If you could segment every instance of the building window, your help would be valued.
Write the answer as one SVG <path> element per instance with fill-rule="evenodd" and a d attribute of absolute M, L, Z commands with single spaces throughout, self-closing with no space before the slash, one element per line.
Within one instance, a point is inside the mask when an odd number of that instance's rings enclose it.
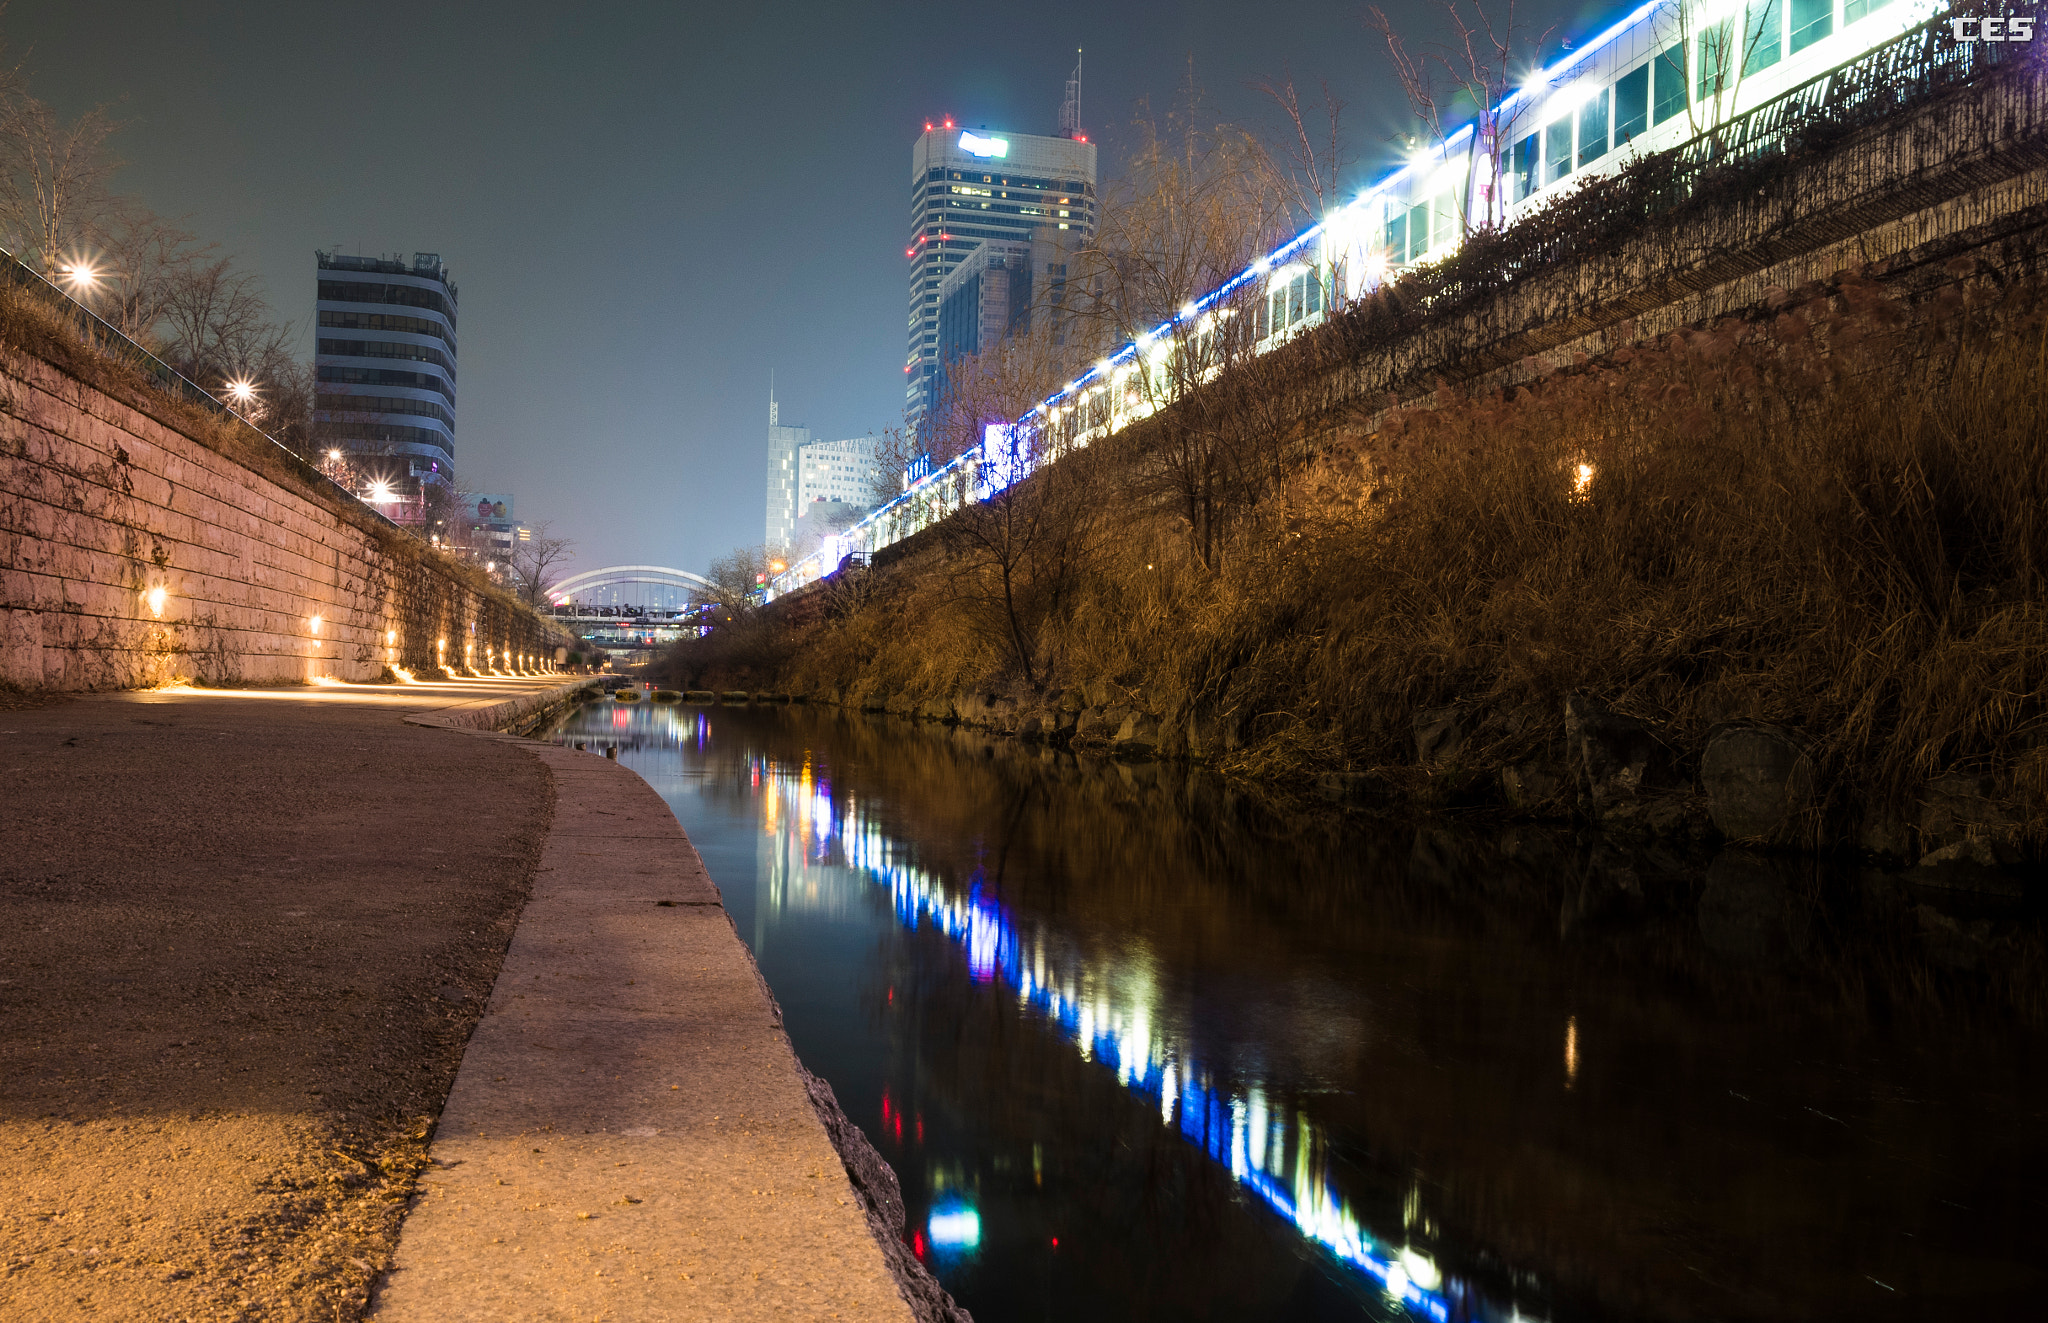
<path fill-rule="evenodd" d="M 1648 129 L 1650 65 L 1643 65 L 1625 75 L 1613 85 L 1614 145 L 1618 148 Z"/>
<path fill-rule="evenodd" d="M 1578 164 L 1582 169 L 1605 155 L 1609 148 L 1609 90 L 1603 88 L 1597 95 L 1583 105 L 1578 112 L 1579 125 L 1578 140 Z"/>
<path fill-rule="evenodd" d="M 1661 125 L 1687 109 L 1687 70 L 1688 58 L 1687 43 L 1681 41 L 1660 54 L 1653 63 L 1654 77 L 1654 123 Z"/>
<path fill-rule="evenodd" d="M 1514 202 L 1518 203 L 1526 199 L 1540 186 L 1537 178 L 1539 138 L 1537 134 L 1530 134 L 1516 144 L 1512 158 L 1512 197 Z"/>
<path fill-rule="evenodd" d="M 1695 101 L 1713 100 L 1731 88 L 1735 66 L 1734 59 L 1735 28 L 1732 18 L 1708 27 L 1702 34 L 1699 52 Z"/>
<path fill-rule="evenodd" d="M 1783 15 L 1779 0 L 1763 0 L 1763 4 L 1750 6 L 1744 36 L 1743 68 L 1745 76 L 1775 65 L 1781 60 L 1783 52 L 1782 30 Z"/>
<path fill-rule="evenodd" d="M 1545 183 L 1553 183 L 1566 177 L 1573 169 L 1573 119 L 1568 114 L 1545 129 L 1545 153 L 1548 166 Z"/>
<path fill-rule="evenodd" d="M 1790 50 L 1796 53 L 1831 35 L 1833 30 L 1833 0 L 1792 0 L 1790 14 L 1791 23 Z"/>

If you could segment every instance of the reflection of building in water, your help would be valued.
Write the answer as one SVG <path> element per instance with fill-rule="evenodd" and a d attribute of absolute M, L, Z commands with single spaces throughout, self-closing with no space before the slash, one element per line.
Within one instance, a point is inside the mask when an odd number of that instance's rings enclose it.
<path fill-rule="evenodd" d="M 1139 944 L 1114 952 L 1084 952 L 1039 922 L 1028 931 L 982 892 L 979 873 L 962 889 L 919 865 L 853 800 L 835 805 L 829 783 L 814 781 L 809 765 L 797 771 L 759 756 L 751 759 L 746 777 L 761 799 L 764 828 L 762 875 L 768 879 L 768 903 L 781 912 L 841 913 L 879 884 L 902 927 L 940 932 L 960 949 L 974 981 L 1001 988 L 1154 1109 L 1163 1123 L 1197 1147 L 1317 1246 L 1370 1278 L 1411 1311 L 1442 1323 L 1490 1313 L 1464 1283 L 1444 1281 L 1432 1258 L 1414 1246 L 1385 1243 L 1368 1233 L 1332 1181 L 1332 1154 L 1321 1127 L 1238 1063 L 1203 1061 L 1161 1013 L 1152 957 Z M 926 1227 L 934 1242 L 961 1232 L 968 1209 L 950 1203 L 933 1213 L 947 1224 Z"/>
<path fill-rule="evenodd" d="M 755 769 L 763 804 L 764 827 L 757 850 L 758 876 L 765 879 L 765 890 L 756 914 L 804 914 L 833 919 L 849 917 L 862 889 L 859 879 L 851 878 L 834 850 L 836 831 L 829 785 L 813 783 L 808 766 L 791 778 L 784 769 Z"/>

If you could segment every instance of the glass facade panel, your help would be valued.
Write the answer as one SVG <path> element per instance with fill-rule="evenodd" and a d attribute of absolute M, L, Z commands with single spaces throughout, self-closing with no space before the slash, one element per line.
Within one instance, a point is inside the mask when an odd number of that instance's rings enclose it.
<path fill-rule="evenodd" d="M 1578 113 L 1578 164 L 1582 169 L 1605 155 L 1609 149 L 1609 90 L 1604 88 L 1590 100 L 1582 105 Z"/>
<path fill-rule="evenodd" d="M 1530 134 L 1519 141 L 1514 148 L 1512 160 L 1511 198 L 1516 204 L 1524 200 L 1540 186 L 1538 178 L 1539 162 L 1539 139 L 1537 134 Z"/>
<path fill-rule="evenodd" d="M 1869 14 L 1889 5 L 1893 0 L 1845 0 L 1843 20 L 1845 24 L 1852 23 Z"/>
<path fill-rule="evenodd" d="M 1732 18 L 1707 28 L 1702 35 L 1699 52 L 1695 101 L 1711 100 L 1732 89 L 1735 69 L 1733 55 L 1736 38 L 1734 24 Z"/>
<path fill-rule="evenodd" d="M 1834 13 L 1832 0 L 1791 0 L 1790 15 L 1791 26 L 1790 39 L 1790 51 L 1796 53 L 1832 34 Z"/>
<path fill-rule="evenodd" d="M 1409 248 L 1407 261 L 1419 260 L 1429 249 L 1431 236 L 1428 204 L 1424 203 L 1410 207 L 1408 223 Z"/>
<path fill-rule="evenodd" d="M 1407 222 L 1405 212 L 1399 212 L 1392 217 L 1387 224 L 1385 245 L 1389 260 L 1396 263 L 1406 262 L 1406 238 Z"/>
<path fill-rule="evenodd" d="M 1626 74 L 1615 83 L 1613 89 L 1614 145 L 1620 147 L 1649 128 L 1649 84 L 1650 66 L 1646 64 Z"/>
<path fill-rule="evenodd" d="M 1654 123 L 1659 126 L 1688 109 L 1687 86 L 1688 44 L 1682 41 L 1662 52 L 1652 63 L 1654 78 Z"/>
<path fill-rule="evenodd" d="M 1783 14 L 1780 0 L 1763 0 L 1749 6 L 1744 38 L 1743 67 L 1745 76 L 1774 65 L 1781 60 L 1783 53 Z"/>
<path fill-rule="evenodd" d="M 1545 131 L 1546 183 L 1555 182 L 1567 176 L 1573 168 L 1573 120 L 1569 115 L 1548 126 Z"/>

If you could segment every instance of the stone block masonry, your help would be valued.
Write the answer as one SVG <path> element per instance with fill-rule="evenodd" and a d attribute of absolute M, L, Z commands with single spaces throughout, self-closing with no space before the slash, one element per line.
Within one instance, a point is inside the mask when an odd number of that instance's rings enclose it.
<path fill-rule="evenodd" d="M 151 686 L 182 680 L 215 686 L 376 679 L 390 666 L 414 672 L 499 673 L 547 669 L 573 640 L 468 566 L 444 557 L 321 482 L 313 471 L 246 427 L 161 396 L 121 368 L 43 326 L 20 295 L 0 318 L 0 683 L 24 690 L 99 690 Z"/>

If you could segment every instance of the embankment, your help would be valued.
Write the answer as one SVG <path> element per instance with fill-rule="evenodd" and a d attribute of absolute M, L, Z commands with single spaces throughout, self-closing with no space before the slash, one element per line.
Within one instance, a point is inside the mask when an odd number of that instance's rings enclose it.
<path fill-rule="evenodd" d="M 1708 845 L 1718 839 L 1920 861 L 1955 884 L 2014 889 L 2006 871 L 2040 850 L 2048 780 L 2048 413 L 2040 289 L 1969 262 L 1916 302 L 1867 273 L 1770 293 L 1762 304 L 1501 392 L 1441 395 L 1364 427 L 1338 416 L 1270 499 L 1236 511 L 1221 555 L 1203 565 L 1170 504 L 1145 501 L 1158 459 L 1137 447 L 1115 452 L 1097 505 L 1038 520 L 1074 572 L 1039 580 L 1047 560 L 1012 562 L 1008 585 L 973 540 L 939 534 L 883 568 L 829 582 L 797 613 L 772 610 L 673 654 L 677 685 L 809 691 L 814 697 L 1135 757 L 1192 757 L 1244 778 L 1349 801 L 1598 823 L 1609 832 Z M 1239 442 L 1299 446 L 1289 434 Z"/>

